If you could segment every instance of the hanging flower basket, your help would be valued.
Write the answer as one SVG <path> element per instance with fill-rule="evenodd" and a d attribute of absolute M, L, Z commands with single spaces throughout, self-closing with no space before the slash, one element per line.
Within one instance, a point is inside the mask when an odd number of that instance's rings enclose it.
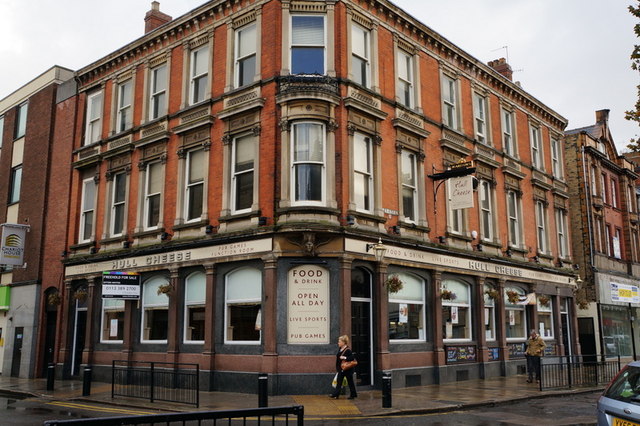
<path fill-rule="evenodd" d="M 518 292 L 511 290 L 507 290 L 506 293 L 508 301 L 512 304 L 516 304 L 520 299 L 520 295 Z"/>
<path fill-rule="evenodd" d="M 388 293 L 396 293 L 403 289 L 403 283 L 400 278 L 396 275 L 392 276 L 388 277 L 384 284 L 386 286 Z"/>
<path fill-rule="evenodd" d="M 62 299 L 59 293 L 60 292 L 56 292 L 49 294 L 47 297 L 47 303 L 52 306 L 57 306 L 61 304 Z"/>
<path fill-rule="evenodd" d="M 164 294 L 168 296 L 170 295 L 170 294 L 173 290 L 173 286 L 170 284 L 163 284 L 159 286 L 158 285 L 157 294 L 159 295 Z"/>
<path fill-rule="evenodd" d="M 490 299 L 494 300 L 498 300 L 500 296 L 500 294 L 498 290 L 494 289 L 489 289 L 485 291 L 485 293 Z"/>
<path fill-rule="evenodd" d="M 444 300 L 455 300 L 457 297 L 457 295 L 453 292 L 447 289 L 442 289 L 440 295 L 441 299 Z"/>
<path fill-rule="evenodd" d="M 542 295 L 538 297 L 538 300 L 541 306 L 548 307 L 550 303 L 550 297 L 546 295 Z"/>
<path fill-rule="evenodd" d="M 78 289 L 80 290 L 75 291 L 74 295 L 74 299 L 80 301 L 80 302 L 84 302 L 86 299 L 88 295 L 87 291 L 83 289 Z"/>

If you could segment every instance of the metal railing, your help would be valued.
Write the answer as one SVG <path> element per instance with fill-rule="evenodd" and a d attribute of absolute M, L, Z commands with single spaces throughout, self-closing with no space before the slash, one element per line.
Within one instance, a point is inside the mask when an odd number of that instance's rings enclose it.
<path fill-rule="evenodd" d="M 541 365 L 541 371 L 540 390 L 551 389 L 607 385 L 612 380 L 620 369 L 621 365 L 619 356 L 614 359 L 607 359 L 603 356 L 589 355 L 557 357 L 557 362 L 543 362 Z"/>
<path fill-rule="evenodd" d="M 147 399 L 151 402 L 162 401 L 189 404 L 199 407 L 199 364 L 132 361 L 113 360 L 112 365 L 112 398 L 118 396 Z"/>
<path fill-rule="evenodd" d="M 219 424 L 237 424 L 230 421 L 235 420 L 244 424 L 250 421 L 259 424 L 266 423 L 275 424 L 278 419 L 278 424 L 304 426 L 304 406 L 285 406 L 283 407 L 260 408 L 237 410 L 180 413 L 111 417 L 86 419 L 56 420 L 45 421 L 44 426 L 72 425 L 95 426 L 154 425 L 184 425 L 190 422 L 197 425 L 206 424 L 217 424 L 217 420 L 223 420 Z"/>

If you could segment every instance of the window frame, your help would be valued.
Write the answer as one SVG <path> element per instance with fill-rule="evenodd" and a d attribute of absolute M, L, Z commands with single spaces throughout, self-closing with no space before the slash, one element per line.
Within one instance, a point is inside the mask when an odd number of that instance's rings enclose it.
<path fill-rule="evenodd" d="M 84 146 L 99 142 L 102 138 L 102 119 L 104 104 L 103 90 L 98 90 L 87 95 L 86 116 L 85 137 Z M 94 117 L 94 105 L 97 109 L 97 116 Z M 98 98 L 98 102 L 96 105 L 93 101 Z M 95 136 L 98 139 L 94 139 L 94 132 L 98 132 Z"/>
<path fill-rule="evenodd" d="M 105 344 L 122 344 L 124 339 L 106 339 L 104 333 L 106 331 L 111 329 L 104 326 L 110 327 L 110 324 L 105 324 L 106 314 L 108 312 L 122 312 L 122 323 L 119 318 L 114 318 L 118 320 L 118 332 L 122 332 L 124 335 L 124 326 L 125 304 L 125 299 L 102 298 L 101 309 L 101 322 L 100 343 Z M 122 306 L 116 306 L 107 308 L 105 305 L 107 301 L 112 302 L 121 302 Z M 122 330 L 119 328 L 122 327 Z"/>
<path fill-rule="evenodd" d="M 460 113 L 458 79 L 450 76 L 446 74 L 442 74 L 442 81 L 441 85 L 442 97 L 442 121 L 444 125 L 452 129 L 459 130 L 460 126 L 459 111 Z"/>
<path fill-rule="evenodd" d="M 540 127 L 535 125 L 530 125 L 531 156 L 531 164 L 533 168 L 540 170 L 544 170 L 544 161 L 542 147 L 542 135 Z"/>
<path fill-rule="evenodd" d="M 94 227 L 95 227 L 96 211 L 96 207 L 97 185 L 93 177 L 82 179 L 82 188 L 80 210 L 79 236 L 78 237 L 79 243 L 84 243 L 91 242 L 92 238 L 95 234 Z M 87 185 L 89 184 L 93 186 L 93 197 L 92 208 L 84 208 L 87 200 Z M 85 235 L 87 224 L 87 219 L 88 213 L 91 213 L 90 232 L 88 236 Z"/>
<path fill-rule="evenodd" d="M 8 204 L 15 204 L 20 202 L 21 188 L 23 168 L 23 164 L 20 164 L 11 168 L 10 182 L 8 198 Z"/>
<path fill-rule="evenodd" d="M 536 232 L 538 248 L 538 253 L 545 253 L 548 251 L 547 234 L 547 228 L 546 207 L 545 202 L 540 200 L 536 200 L 535 203 L 536 225 Z"/>
<path fill-rule="evenodd" d="M 568 242 L 567 226 L 566 211 L 557 207 L 555 210 L 555 214 L 557 234 L 558 253 L 558 257 L 563 258 L 569 257 L 568 248 L 569 247 Z"/>
<path fill-rule="evenodd" d="M 5 117 L 4 115 L 0 115 L 0 149 L 2 148 L 3 144 L 4 126 Z"/>
<path fill-rule="evenodd" d="M 291 183 L 292 205 L 296 206 L 305 205 L 322 206 L 326 205 L 327 193 L 327 145 L 326 124 L 320 121 L 306 120 L 303 120 L 292 123 L 291 128 L 291 173 Z M 297 128 L 304 125 L 319 126 L 320 134 L 322 138 L 321 142 L 322 156 L 322 161 L 306 160 L 296 160 L 296 148 L 298 143 L 297 136 Z M 320 196 L 320 200 L 298 199 L 298 182 L 297 167 L 304 165 L 319 165 L 321 169 L 320 179 L 321 183 Z"/>
<path fill-rule="evenodd" d="M 371 37 L 371 30 L 357 23 L 352 21 L 351 26 L 351 67 L 352 71 L 351 73 L 352 81 L 364 87 L 371 88 L 372 84 L 371 71 L 371 52 L 372 48 Z M 356 52 L 355 45 L 356 36 L 355 38 L 353 33 L 357 30 L 361 31 L 363 35 L 364 52 L 364 56 Z M 356 74 L 356 61 L 364 67 L 364 73 L 360 72 Z M 363 75 L 360 82 L 356 77 L 357 75 Z"/>
<path fill-rule="evenodd" d="M 16 107 L 16 114 L 14 128 L 14 140 L 20 139 L 25 136 L 26 132 L 26 125 L 28 113 L 28 101 L 24 102 Z"/>
<path fill-rule="evenodd" d="M 373 214 L 375 207 L 374 170 L 374 148 L 373 139 L 364 133 L 356 131 L 353 136 L 353 183 L 354 203 L 356 211 Z M 361 151 L 357 146 L 360 141 L 365 145 L 366 165 L 366 170 L 359 170 L 357 166 Z M 362 186 L 362 200 L 358 192 L 358 186 Z M 356 179 L 360 175 L 362 179 Z"/>
<path fill-rule="evenodd" d="M 562 143 L 558 138 L 552 137 L 551 140 L 551 151 L 552 171 L 553 177 L 560 180 L 564 180 L 564 171 L 562 163 L 563 162 L 562 149 Z"/>
<path fill-rule="evenodd" d="M 551 300 L 549 301 L 548 306 L 543 306 L 540 301 L 540 297 L 538 295 L 537 300 L 537 304 L 538 322 L 537 326 L 539 335 L 545 340 L 555 340 L 554 314 L 553 309 L 553 304 Z M 539 329 L 540 323 L 540 318 L 548 316 L 550 324 L 550 335 L 546 335 L 544 331 Z M 550 295 L 546 296 L 552 299 Z"/>
<path fill-rule="evenodd" d="M 389 293 L 389 297 L 388 304 L 397 303 L 397 304 L 418 305 L 422 306 L 422 317 L 420 318 L 423 324 L 422 331 L 423 336 L 416 339 L 393 339 L 389 336 L 389 342 L 393 344 L 418 343 L 422 343 L 426 341 L 427 337 L 428 324 L 427 323 L 427 307 L 426 298 L 427 288 L 425 279 L 415 274 L 403 273 L 399 273 L 395 274 L 400 278 L 405 277 L 410 277 L 419 282 L 421 288 L 422 298 L 420 301 L 409 299 L 393 298 L 403 291 L 401 290 L 397 293 Z M 391 322 L 390 313 L 386 320 L 388 324 Z M 420 328 L 418 328 L 418 336 L 420 333 Z M 408 282 L 408 279 L 403 281 Z"/>
<path fill-rule="evenodd" d="M 614 208 L 618 208 L 619 204 L 618 201 L 618 183 L 617 179 L 611 178 L 609 180 L 611 191 L 611 206 Z"/>
<path fill-rule="evenodd" d="M 146 314 L 147 310 L 162 310 L 166 309 L 168 319 L 169 309 L 169 304 L 170 304 L 168 295 L 164 293 L 157 294 L 158 289 L 160 285 L 170 284 L 170 281 L 165 277 L 161 275 L 157 275 L 148 278 L 142 285 L 142 298 L 140 311 L 141 313 L 141 326 L 140 343 L 145 344 L 166 344 L 168 341 L 168 332 L 167 334 L 167 338 L 163 339 L 146 339 L 145 337 Z M 152 295 L 155 292 L 158 298 L 165 298 L 160 300 L 166 300 L 166 303 L 159 303 L 153 304 L 147 303 L 145 296 L 147 291 L 151 291 Z M 156 286 L 151 286 L 157 282 L 158 282 Z"/>
<path fill-rule="evenodd" d="M 491 134 L 489 120 L 489 100 L 487 96 L 477 92 L 473 92 L 474 130 L 475 137 L 478 142 L 491 147 Z M 484 129 L 480 131 L 479 126 Z"/>
<path fill-rule="evenodd" d="M 473 317 L 472 300 L 472 290 L 469 284 L 459 280 L 444 279 L 442 282 L 442 289 L 448 289 L 448 285 L 457 283 L 457 287 L 462 286 L 466 287 L 467 296 L 467 302 L 465 303 L 461 302 L 462 298 L 458 291 L 453 291 L 458 297 L 454 300 L 441 299 L 442 311 L 442 326 L 446 328 L 446 322 L 444 316 L 445 312 L 444 308 L 447 307 L 466 308 L 467 310 L 465 329 L 468 333 L 467 337 L 461 338 L 447 338 L 446 335 L 445 330 L 443 330 L 443 343 L 455 343 L 468 342 L 472 341 L 474 337 L 474 333 L 472 317 Z"/>
<path fill-rule="evenodd" d="M 231 177 L 230 181 L 231 185 L 230 192 L 230 209 L 232 214 L 242 214 L 251 212 L 255 203 L 255 183 L 257 163 L 257 155 L 258 137 L 251 133 L 243 133 L 233 136 L 231 150 L 231 162 L 230 171 Z M 251 169 L 236 171 L 237 161 L 238 147 L 239 141 L 243 141 L 245 140 L 250 140 L 251 142 L 253 155 L 252 156 L 252 164 Z M 252 201 L 248 207 L 239 209 L 238 206 L 238 187 L 240 183 L 239 176 L 250 174 L 251 174 L 251 199 Z"/>
<path fill-rule="evenodd" d="M 162 202 L 162 185 L 164 177 L 164 168 L 161 161 L 152 161 L 146 164 L 144 179 L 143 204 L 143 228 L 145 231 L 158 229 L 162 216 L 162 211 L 163 207 Z M 150 218 L 149 209 L 151 207 L 150 203 L 150 199 L 157 196 L 159 197 L 159 219 L 157 225 L 150 225 L 149 222 Z M 158 192 L 150 193 L 149 191 L 151 168 L 157 166 L 160 174 L 160 184 L 161 188 Z"/>
<path fill-rule="evenodd" d="M 409 223 L 418 223 L 418 205 L 419 201 L 418 194 L 418 168 L 417 153 L 408 149 L 402 148 L 400 155 L 401 166 L 400 171 L 401 176 L 400 183 L 401 189 L 400 193 L 402 210 L 403 221 Z M 412 216 L 407 216 L 405 201 L 405 188 L 412 192 Z M 403 178 L 404 174 L 405 159 L 407 156 L 411 164 L 412 182 L 409 182 Z"/>
<path fill-rule="evenodd" d="M 109 227 L 109 233 L 111 237 L 122 236 L 125 230 L 126 225 L 127 203 L 127 191 L 128 175 L 124 170 L 113 174 L 113 177 L 111 185 L 110 210 Z M 122 200 L 116 200 L 118 193 L 118 183 L 119 179 L 123 179 L 124 191 L 124 195 Z M 116 232 L 116 226 L 117 210 L 122 209 L 122 224 L 120 232 Z"/>
<path fill-rule="evenodd" d="M 290 15 L 290 23 L 291 33 L 289 43 L 289 59 L 291 67 L 291 75 L 327 75 L 327 18 L 325 14 L 314 14 L 296 13 Z M 297 18 L 321 18 L 323 25 L 323 41 L 321 46 L 317 44 L 308 44 L 302 43 L 294 44 L 294 20 Z M 295 72 L 294 67 L 294 53 L 295 49 L 309 48 L 322 49 L 322 62 L 323 68 L 321 73 L 311 73 L 306 70 L 303 72 Z"/>
<path fill-rule="evenodd" d="M 522 226 L 520 218 L 520 198 L 515 190 L 509 189 L 506 194 L 507 198 L 507 212 L 509 245 L 512 247 L 518 247 L 521 245 L 523 236 L 522 233 Z M 511 213 L 510 199 L 513 199 L 513 205 L 514 211 Z M 517 237 L 517 241 L 512 241 L 513 236 Z"/>
<path fill-rule="evenodd" d="M 412 109 L 416 108 L 415 91 L 415 55 L 401 48 L 398 48 L 396 54 L 396 62 L 397 66 L 396 77 L 396 87 L 397 85 L 396 95 L 400 104 L 407 108 Z M 402 77 L 400 63 L 405 62 L 406 71 L 407 75 Z"/>
<path fill-rule="evenodd" d="M 190 328 L 189 315 L 191 308 L 205 308 L 205 318 L 206 316 L 206 276 L 204 272 L 197 271 L 190 274 L 185 278 L 184 283 L 185 289 L 184 298 L 183 339 L 183 343 L 188 344 L 204 344 L 205 340 L 196 340 L 188 338 L 188 328 Z M 195 301 L 189 301 L 189 287 L 195 286 L 194 281 L 197 278 L 201 278 L 204 282 L 204 291 L 203 298 Z M 203 326 L 203 335 L 204 331 L 205 326 Z"/>
<path fill-rule="evenodd" d="M 168 109 L 168 77 L 169 72 L 167 63 L 163 63 L 154 67 L 149 70 L 150 77 L 149 92 L 149 100 L 148 119 L 151 121 L 158 119 L 166 114 Z M 163 82 L 158 77 L 159 71 L 163 69 L 166 75 Z M 163 87 L 159 88 L 157 87 L 159 82 L 163 84 Z M 159 99 L 162 99 L 161 105 L 158 105 Z"/>
<path fill-rule="evenodd" d="M 208 98 L 209 78 L 209 68 L 210 58 L 209 43 L 207 43 L 202 46 L 190 51 L 189 56 L 189 105 L 194 105 L 200 103 Z M 197 70 L 200 59 L 200 54 L 204 54 L 204 60 L 205 62 L 204 71 L 198 74 Z M 196 97 L 199 91 L 201 84 L 204 86 L 201 99 Z"/>
<path fill-rule="evenodd" d="M 255 81 L 255 76 L 257 72 L 257 54 L 258 48 L 257 44 L 258 36 L 258 29 L 257 22 L 254 21 L 234 30 L 234 86 L 236 88 L 244 87 L 251 84 Z M 251 52 L 243 56 L 242 57 L 240 52 L 241 44 L 241 36 L 244 31 L 251 30 L 252 28 L 255 33 L 256 44 Z M 245 61 L 250 60 L 253 56 L 254 61 L 253 64 L 254 73 L 251 77 L 251 81 L 244 82 L 242 79 L 243 73 L 241 73 L 241 69 Z"/>
<path fill-rule="evenodd" d="M 133 79 L 130 78 L 118 84 L 117 89 L 116 133 L 125 132 L 133 127 Z M 127 86 L 129 89 L 128 99 L 126 99 L 126 94 Z M 123 104 L 124 101 L 129 101 L 125 104 Z"/>
<path fill-rule="evenodd" d="M 494 222 L 494 204 L 493 185 L 491 181 L 484 179 L 480 179 L 478 195 L 479 200 L 478 207 L 479 205 L 481 238 L 482 241 L 492 241 L 495 239 L 494 230 L 495 227 Z M 490 229 L 484 229 L 488 227 Z"/>
<path fill-rule="evenodd" d="M 494 288 L 486 284 L 485 283 L 483 295 L 484 301 L 483 307 L 484 309 L 484 318 L 483 331 L 485 332 L 485 338 L 487 342 L 493 342 L 497 340 L 497 327 L 496 316 L 497 312 L 495 300 L 488 296 L 487 291 L 489 290 L 493 290 Z M 491 336 L 489 337 L 486 333 L 488 331 L 491 331 Z M 490 328 L 487 330 L 487 325 Z"/>
<path fill-rule="evenodd" d="M 515 114 L 513 111 L 503 108 L 501 110 L 501 121 L 502 139 L 503 151 L 508 155 L 514 158 L 518 158 L 518 153 L 517 148 L 515 126 Z"/>
<path fill-rule="evenodd" d="M 262 345 L 263 334 L 261 328 L 259 331 L 259 338 L 256 340 L 229 340 L 228 331 L 230 326 L 229 321 L 229 305 L 241 305 L 255 304 L 259 305 L 259 315 L 263 307 L 263 301 L 264 293 L 262 272 L 258 269 L 253 267 L 242 267 L 231 271 L 224 276 L 224 325 L 223 323 L 224 333 L 223 340 L 225 345 Z M 229 299 L 229 281 L 230 277 L 237 273 L 241 272 L 246 270 L 251 270 L 255 275 L 255 277 L 260 277 L 260 295 L 257 297 L 253 297 L 241 299 Z"/>
<path fill-rule="evenodd" d="M 186 224 L 201 221 L 204 210 L 204 205 L 206 197 L 204 192 L 206 172 L 206 161 L 205 156 L 208 153 L 203 148 L 193 149 L 186 152 L 185 161 L 184 190 L 184 215 Z M 200 166 L 202 172 L 201 178 L 192 182 L 190 180 L 191 169 L 193 168 L 193 159 L 195 154 L 201 154 L 200 160 L 203 162 Z M 200 190 L 200 198 L 199 215 L 193 215 L 194 211 L 198 211 L 198 207 L 194 204 L 192 205 L 191 195 L 199 186 Z M 197 192 L 195 194 L 197 197 Z"/>
<path fill-rule="evenodd" d="M 502 321 L 505 321 L 505 338 L 507 342 L 520 341 L 527 341 L 528 320 L 525 305 L 511 304 L 508 299 L 507 291 L 516 291 L 520 296 L 524 296 L 527 293 L 519 287 L 505 287 L 504 290 L 503 297 L 505 308 L 505 316 Z M 519 331 L 523 332 L 521 336 L 511 337 L 507 337 L 510 324 L 508 325 L 509 311 L 514 311 L 521 312 L 523 323 Z"/>

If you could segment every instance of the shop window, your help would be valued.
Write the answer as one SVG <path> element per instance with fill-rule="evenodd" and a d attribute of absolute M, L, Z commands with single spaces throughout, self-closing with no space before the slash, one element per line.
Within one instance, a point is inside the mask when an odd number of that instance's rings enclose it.
<path fill-rule="evenodd" d="M 205 164 L 205 151 L 202 149 L 187 152 L 185 178 L 185 216 L 187 222 L 200 221 L 203 212 L 204 192 Z"/>
<path fill-rule="evenodd" d="M 521 340 L 527 338 L 527 326 L 525 305 L 518 304 L 520 297 L 525 297 L 525 292 L 521 288 L 515 287 L 507 287 L 504 292 L 505 308 L 505 316 L 506 334 L 507 340 Z"/>
<path fill-rule="evenodd" d="M 125 301 L 121 299 L 102 299 L 102 308 L 101 343 L 123 343 L 124 325 Z"/>
<path fill-rule="evenodd" d="M 374 192 L 373 179 L 373 144 L 371 138 L 360 133 L 356 132 L 353 137 L 353 142 L 354 184 L 354 198 L 356 210 L 368 213 L 373 213 L 373 196 Z"/>
<path fill-rule="evenodd" d="M 86 120 L 86 128 L 84 145 L 88 145 L 96 142 L 101 139 L 102 127 L 102 106 L 103 98 L 102 91 L 100 91 L 95 93 L 88 95 L 87 99 Z"/>
<path fill-rule="evenodd" d="M 292 34 L 291 43 L 291 74 L 320 75 L 325 75 L 325 17 L 320 15 L 295 15 L 291 17 Z"/>
<path fill-rule="evenodd" d="M 185 298 L 184 341 L 187 343 L 204 343 L 205 320 L 206 282 L 206 277 L 204 273 L 200 272 L 196 272 L 188 276 L 185 281 Z"/>
<path fill-rule="evenodd" d="M 621 306 L 605 305 L 601 305 L 602 321 L 602 331 L 604 347 L 604 354 L 609 357 L 622 356 L 633 356 L 632 344 L 631 339 L 632 334 L 631 329 L 631 321 L 628 308 Z"/>
<path fill-rule="evenodd" d="M 261 316 L 262 286 L 262 275 L 260 270 L 252 268 L 243 268 L 232 272 L 226 276 L 225 297 L 225 313 L 224 336 L 225 343 L 229 343 L 260 344 L 262 323 Z"/>
<path fill-rule="evenodd" d="M 252 134 L 245 134 L 234 138 L 232 148 L 231 204 L 231 209 L 234 214 L 250 212 L 254 202 L 254 190 L 256 155 L 257 137 Z"/>
<path fill-rule="evenodd" d="M 471 304 L 470 286 L 462 282 L 455 280 L 442 280 L 442 304 L 443 338 L 445 342 L 464 341 L 468 341 L 472 339 Z M 443 295 L 448 294 L 448 298 Z"/>
<path fill-rule="evenodd" d="M 17 107 L 16 114 L 15 122 L 14 139 L 18 139 L 24 136 L 26 132 L 26 123 L 27 119 L 28 103 L 25 102 Z"/>
<path fill-rule="evenodd" d="M 554 339 L 553 305 L 550 296 L 544 295 L 539 295 L 537 299 L 538 324 L 537 326 L 538 334 L 544 339 Z"/>
<path fill-rule="evenodd" d="M 166 343 L 168 332 L 168 310 L 169 300 L 166 292 L 161 291 L 169 285 L 168 281 L 165 277 L 157 276 L 147 280 L 143 285 L 142 304 L 142 330 L 141 343 Z"/>
<path fill-rule="evenodd" d="M 257 29 L 257 25 L 253 23 L 240 28 L 235 31 L 235 87 L 241 87 L 253 83 L 256 73 L 256 69 Z"/>
<path fill-rule="evenodd" d="M 392 341 L 402 342 L 413 341 L 423 341 L 426 339 L 425 330 L 425 281 L 416 276 L 407 274 L 396 274 L 403 283 L 403 288 L 396 293 L 389 293 L 389 339 Z"/>
<path fill-rule="evenodd" d="M 309 122 L 298 122 L 293 125 L 292 134 L 292 156 L 293 154 L 292 171 L 293 179 L 292 179 L 294 198 L 295 202 L 307 204 L 311 203 L 320 204 L 324 203 L 325 186 L 325 124 Z"/>
<path fill-rule="evenodd" d="M 488 285 L 484 285 L 484 327 L 485 337 L 487 341 L 496 341 L 496 314 L 495 299 L 489 296 L 488 291 L 495 291 L 494 288 Z"/>
<path fill-rule="evenodd" d="M 117 113 L 116 132 L 122 132 L 132 127 L 133 114 L 132 99 L 133 81 L 130 79 L 118 85 L 117 94 Z"/>

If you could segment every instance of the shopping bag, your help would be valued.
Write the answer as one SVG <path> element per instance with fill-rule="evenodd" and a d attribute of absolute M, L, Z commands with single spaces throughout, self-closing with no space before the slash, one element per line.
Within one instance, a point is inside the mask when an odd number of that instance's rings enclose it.
<path fill-rule="evenodd" d="M 332 381 L 332 387 L 335 388 L 337 387 L 337 378 L 338 374 L 337 372 Z"/>

